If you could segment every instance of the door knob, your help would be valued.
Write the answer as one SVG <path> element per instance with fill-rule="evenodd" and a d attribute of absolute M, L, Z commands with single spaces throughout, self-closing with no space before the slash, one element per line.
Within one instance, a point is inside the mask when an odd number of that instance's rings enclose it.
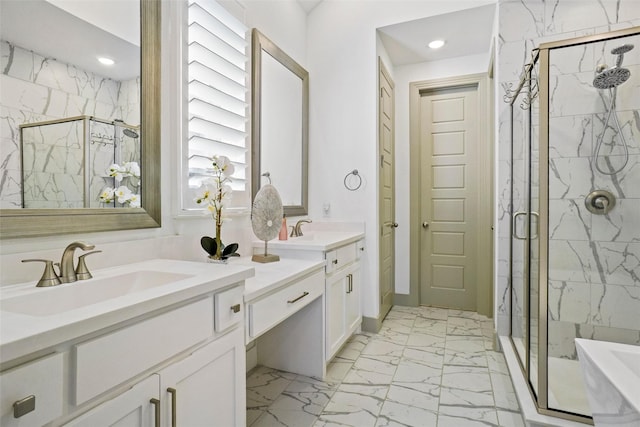
<path fill-rule="evenodd" d="M 386 225 L 392 228 L 397 228 L 399 226 L 397 222 L 389 222 L 384 225 Z"/>
<path fill-rule="evenodd" d="M 429 227 L 429 223 L 425 221 L 425 222 L 422 223 L 422 227 L 426 229 L 427 228 Z"/>

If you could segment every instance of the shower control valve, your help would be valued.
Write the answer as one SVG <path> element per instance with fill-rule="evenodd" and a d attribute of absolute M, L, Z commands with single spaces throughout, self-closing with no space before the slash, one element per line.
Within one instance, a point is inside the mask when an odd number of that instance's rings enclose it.
<path fill-rule="evenodd" d="M 585 206 L 591 213 L 599 215 L 605 215 L 609 213 L 615 204 L 615 196 L 608 191 L 604 190 L 595 190 L 588 194 L 585 200 Z"/>

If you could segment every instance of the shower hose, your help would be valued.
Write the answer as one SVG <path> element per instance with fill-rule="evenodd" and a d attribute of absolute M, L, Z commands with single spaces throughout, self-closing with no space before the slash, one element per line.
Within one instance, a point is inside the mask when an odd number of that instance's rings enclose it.
<path fill-rule="evenodd" d="M 613 175 L 623 170 L 626 166 L 629 160 L 629 149 L 616 113 L 615 111 L 617 92 L 617 88 L 610 88 L 609 93 L 611 99 L 606 119 L 604 123 L 603 130 L 595 148 L 593 158 L 593 162 L 596 170 L 601 173 L 607 175 Z M 620 136 L 622 139 L 622 144 L 624 152 L 624 161 L 621 167 L 612 171 L 601 170 L 598 164 L 599 153 L 602 146 L 607 127 L 611 118 L 613 116 L 616 125 Z"/>

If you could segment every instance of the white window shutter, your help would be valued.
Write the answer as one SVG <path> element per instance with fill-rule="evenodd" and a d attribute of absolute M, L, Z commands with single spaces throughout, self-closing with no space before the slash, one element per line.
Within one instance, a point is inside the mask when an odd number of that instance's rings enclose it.
<path fill-rule="evenodd" d="M 247 85 L 246 27 L 215 0 L 190 0 L 188 4 L 188 38 L 187 43 L 188 65 L 187 100 L 188 158 L 189 190 L 198 189 L 202 182 L 213 175 L 211 157 L 215 155 L 226 155 L 236 167 L 231 184 L 234 191 L 248 191 L 246 170 L 247 166 L 247 108 L 246 99 Z"/>

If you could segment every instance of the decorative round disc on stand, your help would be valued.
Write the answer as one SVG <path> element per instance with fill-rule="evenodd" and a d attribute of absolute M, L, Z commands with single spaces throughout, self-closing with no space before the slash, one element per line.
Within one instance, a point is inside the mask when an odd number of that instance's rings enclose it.
<path fill-rule="evenodd" d="M 254 255 L 252 258 L 253 261 L 265 263 L 279 260 L 279 256 L 275 255 L 271 255 L 267 253 L 267 242 L 278 236 L 281 227 L 283 215 L 283 208 L 281 199 L 277 190 L 272 185 L 268 184 L 262 187 L 256 195 L 253 204 L 251 219 L 253 232 L 259 239 L 265 241 L 265 250 L 263 255 Z"/>

